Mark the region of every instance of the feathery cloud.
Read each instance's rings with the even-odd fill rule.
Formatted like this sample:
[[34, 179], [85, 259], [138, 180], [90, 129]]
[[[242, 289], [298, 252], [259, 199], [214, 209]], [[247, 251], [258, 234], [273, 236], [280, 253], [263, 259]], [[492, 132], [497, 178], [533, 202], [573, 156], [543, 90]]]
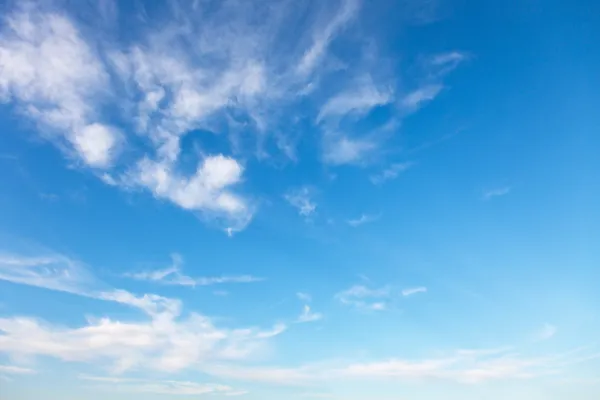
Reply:
[[421, 107], [425, 103], [430, 101], [436, 98], [443, 88], [443, 86], [438, 84], [431, 84], [417, 89], [414, 91], [406, 95], [402, 100], [402, 105], [406, 108], [410, 110], [415, 110]]
[[312, 198], [312, 193], [311, 189], [305, 186], [298, 189], [290, 190], [284, 195], [284, 199], [292, 206], [298, 210], [299, 215], [306, 217], [310, 217], [316, 210], [317, 206], [316, 202]]
[[412, 288], [407, 288], [402, 290], [402, 295], [405, 297], [411, 296], [415, 294], [428, 292], [426, 287], [414, 287]]
[[230, 283], [250, 283], [263, 281], [265, 279], [248, 275], [226, 275], [211, 277], [192, 277], [185, 275], [181, 272], [181, 267], [183, 260], [181, 256], [177, 254], [172, 254], [172, 265], [164, 269], [145, 271], [125, 274], [125, 276], [136, 280], [154, 282], [166, 285], [185, 286], [205, 286]]
[[142, 393], [166, 395], [193, 395], [197, 396], [202, 395], [212, 395], [235, 396], [245, 394], [248, 392], [233, 389], [232, 387], [226, 385], [218, 384], [196, 383], [197, 382], [166, 380], [168, 381], [126, 378], [122, 378], [111, 376], [102, 376], [80, 375], [79, 379], [85, 381], [95, 383], [95, 387], [111, 391], [126, 393]]
[[372, 289], [362, 285], [355, 285], [344, 291], [337, 293], [334, 297], [342, 304], [352, 306], [358, 309], [366, 310], [379, 311], [385, 310], [387, 307], [387, 300], [390, 298], [391, 290], [388, 286], [376, 289]]
[[74, 272], [82, 270], [83, 266], [63, 256], [23, 257], [4, 254], [0, 262], [0, 279], [16, 283], [66, 292], [98, 300], [114, 302], [138, 309], [147, 316], [147, 320], [124, 321], [107, 318], [96, 319], [88, 317], [88, 323], [78, 327], [65, 327], [28, 317], [12, 317], [0, 318], [0, 353], [6, 353], [13, 357], [26, 357], [47, 356], [70, 362], [99, 363], [118, 373], [134, 368], [142, 368], [161, 371], [177, 371], [212, 360], [228, 361], [242, 359], [261, 351], [269, 339], [284, 332], [288, 326], [276, 323], [270, 331], [255, 328], [229, 329], [217, 327], [209, 317], [193, 312], [182, 318], [182, 301], [153, 294], [135, 295], [127, 291], [103, 286], [91, 276], [86, 280], [80, 280]]
[[491, 189], [484, 191], [483, 195], [483, 199], [486, 200], [490, 200], [495, 197], [499, 197], [507, 195], [511, 192], [511, 188], [507, 186], [506, 187], [502, 187]]
[[367, 223], [373, 222], [379, 219], [381, 215], [376, 215], [362, 214], [359, 218], [347, 220], [348, 225], [352, 227], [357, 227]]
[[405, 171], [414, 166], [414, 163], [410, 162], [405, 162], [403, 163], [395, 163], [386, 168], [380, 172], [369, 177], [370, 181], [375, 185], [381, 185], [390, 180], [396, 179], [400, 173]]
[[300, 316], [298, 317], [297, 322], [300, 323], [315, 322], [322, 319], [323, 315], [320, 313], [316, 313], [311, 311], [311, 307], [308, 305], [304, 305], [303, 310]]

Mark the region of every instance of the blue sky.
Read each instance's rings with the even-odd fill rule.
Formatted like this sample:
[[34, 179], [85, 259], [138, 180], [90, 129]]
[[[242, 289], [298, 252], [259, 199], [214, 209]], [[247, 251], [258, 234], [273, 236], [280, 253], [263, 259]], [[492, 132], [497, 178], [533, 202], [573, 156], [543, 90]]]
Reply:
[[12, 400], [47, 399], [162, 399], [197, 398], [386, 400], [475, 399], [555, 400], [599, 398], [600, 357], [600, 221], [599, 96], [598, 7], [594, 2], [526, 1], [276, 1], [208, 0], [153, 2], [2, 1], [0, 37], [0, 171], [0, 397]]

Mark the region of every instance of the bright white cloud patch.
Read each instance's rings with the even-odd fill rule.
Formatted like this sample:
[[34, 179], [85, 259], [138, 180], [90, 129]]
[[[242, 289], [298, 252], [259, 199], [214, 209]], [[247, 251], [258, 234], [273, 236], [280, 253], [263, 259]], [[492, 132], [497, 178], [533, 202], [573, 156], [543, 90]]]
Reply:
[[14, 101], [20, 112], [30, 117], [46, 131], [46, 136], [60, 145], [67, 142], [86, 164], [95, 167], [105, 167], [111, 164], [118, 138], [117, 130], [102, 123], [101, 116], [97, 109], [102, 103], [109, 80], [107, 73], [94, 51], [86, 42], [72, 22], [63, 15], [54, 13], [45, 14], [37, 11], [33, 5], [25, 5], [20, 9], [7, 16], [0, 37], [0, 97], [6, 101]]
[[[303, 2], [251, 2], [171, 2], [158, 19], [150, 18], [138, 26], [138, 19], [128, 19], [127, 29], [133, 39], [122, 40], [116, 32], [95, 32], [95, 28], [82, 24], [77, 12], [34, 2], [8, 9], [0, 31], [0, 98], [15, 105], [18, 112], [36, 123], [45, 138], [92, 169], [104, 181], [114, 187], [143, 189], [178, 206], [197, 213], [230, 234], [245, 228], [256, 211], [255, 203], [242, 190], [246, 160], [282, 157], [298, 161], [297, 145], [303, 135], [317, 133], [320, 161], [332, 165], [363, 165], [378, 157], [388, 135], [382, 135], [378, 126], [351, 133], [339, 122], [364, 120], [374, 108], [399, 102], [412, 109], [433, 98], [442, 86], [438, 81], [407, 95], [397, 89], [395, 78], [384, 72], [375, 47], [366, 38], [352, 37], [352, 57], [338, 53], [334, 45], [354, 23], [362, 6], [359, 0], [343, 0], [331, 3], [314, 3], [307, 14]], [[432, 56], [427, 64], [437, 79], [463, 61], [463, 53], [449, 52]], [[205, 152], [203, 135], [215, 135], [228, 144], [217, 152]], [[112, 21], [107, 27], [117, 28], [118, 3], [95, 11]], [[190, 159], [195, 159], [196, 169], [189, 171]], [[300, 125], [302, 118], [310, 122], [308, 129]], [[309, 215], [315, 209], [308, 206], [302, 212]], [[291, 26], [297, 27], [293, 36], [288, 35]], [[308, 112], [298, 117], [297, 107]], [[392, 115], [384, 127], [400, 116]]]
[[270, 331], [253, 328], [236, 329], [218, 328], [209, 317], [193, 312], [183, 318], [181, 301], [153, 294], [138, 296], [122, 289], [100, 288], [100, 284], [92, 278], [84, 281], [71, 274], [84, 268], [64, 256], [44, 257], [24, 257], [4, 255], [0, 263], [0, 279], [12, 282], [66, 292], [99, 300], [114, 302], [138, 309], [146, 315], [147, 319], [129, 321], [89, 317], [87, 324], [79, 327], [68, 327], [52, 324], [32, 317], [0, 317], [0, 353], [5, 353], [17, 358], [44, 356], [71, 362], [99, 363], [117, 374], [133, 368], [172, 372], [211, 362], [243, 359], [259, 352], [265, 345], [265, 341], [284, 332], [287, 326], [278, 322]]

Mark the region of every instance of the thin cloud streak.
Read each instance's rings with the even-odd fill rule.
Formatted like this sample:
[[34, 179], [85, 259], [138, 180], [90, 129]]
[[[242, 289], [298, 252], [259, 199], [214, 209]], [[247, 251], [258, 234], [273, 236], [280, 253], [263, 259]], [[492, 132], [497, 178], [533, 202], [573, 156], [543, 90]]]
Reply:
[[251, 283], [264, 281], [266, 279], [247, 275], [240, 275], [209, 277], [190, 277], [181, 273], [181, 266], [183, 263], [183, 258], [178, 254], [172, 254], [172, 265], [164, 269], [145, 271], [133, 273], [127, 273], [123, 276], [136, 280], [154, 282], [165, 285], [184, 286], [205, 286], [230, 283]]
[[347, 220], [347, 224], [352, 227], [358, 227], [365, 224], [377, 221], [381, 216], [382, 215], [376, 215], [362, 214], [359, 218]]
[[403, 289], [401, 294], [405, 297], [411, 296], [419, 293], [423, 293], [427, 292], [427, 288], [425, 287], [416, 287], [412, 288]]
[[508, 186], [504, 186], [506, 187], [493, 188], [495, 189], [486, 190], [483, 194], [483, 199], [486, 200], [490, 200], [496, 197], [499, 197], [507, 195], [511, 192], [511, 188]]

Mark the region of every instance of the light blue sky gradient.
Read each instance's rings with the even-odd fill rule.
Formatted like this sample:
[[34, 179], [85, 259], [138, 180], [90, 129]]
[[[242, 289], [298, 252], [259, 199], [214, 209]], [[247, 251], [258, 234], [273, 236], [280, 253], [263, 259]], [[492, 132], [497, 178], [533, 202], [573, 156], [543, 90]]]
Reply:
[[430, 400], [438, 399], [590, 400], [600, 398], [600, 157], [599, 5], [592, 1], [311, 1], [206, 0], [153, 2], [82, 1], [2, 2], [0, 37], [0, 169], [0, 398], [9, 400], [58, 399], [167, 399], [241, 396], [246, 399]]

